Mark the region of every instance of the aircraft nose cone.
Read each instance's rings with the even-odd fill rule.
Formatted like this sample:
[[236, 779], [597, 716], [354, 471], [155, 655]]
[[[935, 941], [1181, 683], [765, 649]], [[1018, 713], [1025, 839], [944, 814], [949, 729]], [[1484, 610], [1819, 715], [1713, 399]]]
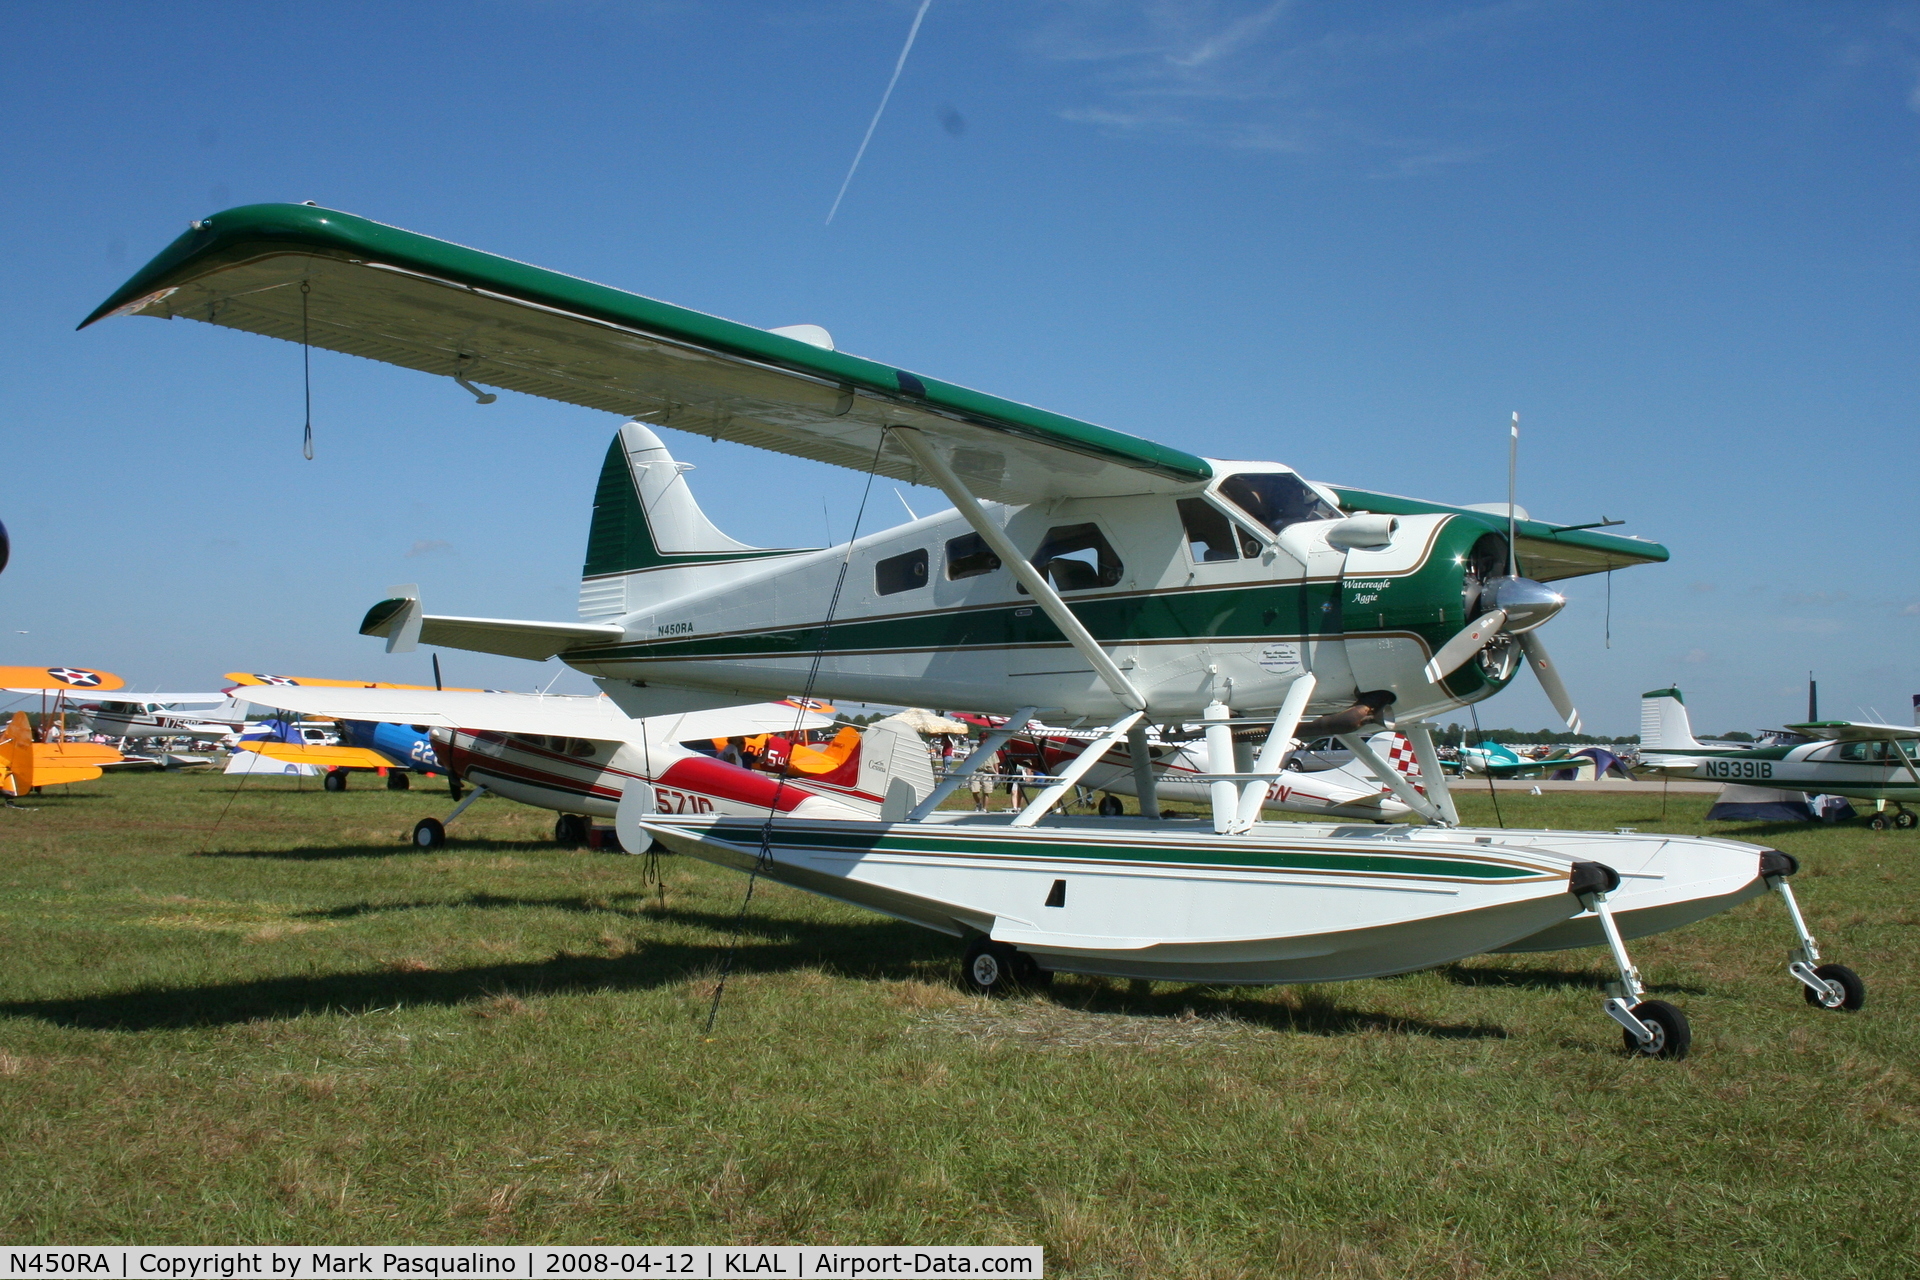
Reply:
[[1502, 631], [1515, 634], [1531, 630], [1548, 621], [1565, 606], [1565, 596], [1537, 581], [1522, 577], [1501, 577], [1489, 584], [1488, 605], [1506, 611], [1507, 619]]

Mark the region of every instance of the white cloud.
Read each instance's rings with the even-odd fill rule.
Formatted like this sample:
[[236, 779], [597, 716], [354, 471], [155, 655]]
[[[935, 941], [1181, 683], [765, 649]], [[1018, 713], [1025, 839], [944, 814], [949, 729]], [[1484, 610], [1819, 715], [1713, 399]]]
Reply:
[[[1071, 87], [1083, 100], [1060, 110], [1062, 118], [1120, 136], [1156, 137], [1235, 149], [1362, 158], [1378, 177], [1413, 177], [1484, 159], [1498, 148], [1487, 139], [1414, 136], [1380, 121], [1382, 103], [1451, 52], [1467, 50], [1469, 38], [1555, 5], [1538, 0], [1498, 0], [1428, 16], [1389, 9], [1277, 0], [1140, 0], [1120, 4], [1091, 0], [1056, 0], [1052, 15], [1026, 41], [1031, 55], [1076, 68]], [[1419, 132], [1447, 129], [1445, 110], [1421, 110]]]
[[437, 539], [416, 540], [405, 554], [406, 559], [440, 552], [448, 552], [453, 550], [452, 544], [446, 541]]

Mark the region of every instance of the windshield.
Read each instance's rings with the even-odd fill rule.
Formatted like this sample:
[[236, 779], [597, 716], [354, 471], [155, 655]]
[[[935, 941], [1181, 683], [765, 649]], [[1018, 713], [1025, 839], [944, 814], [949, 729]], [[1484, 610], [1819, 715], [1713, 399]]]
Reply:
[[1290, 473], [1248, 473], [1231, 476], [1220, 484], [1219, 493], [1276, 533], [1292, 524], [1304, 521], [1338, 519], [1342, 513], [1297, 476]]

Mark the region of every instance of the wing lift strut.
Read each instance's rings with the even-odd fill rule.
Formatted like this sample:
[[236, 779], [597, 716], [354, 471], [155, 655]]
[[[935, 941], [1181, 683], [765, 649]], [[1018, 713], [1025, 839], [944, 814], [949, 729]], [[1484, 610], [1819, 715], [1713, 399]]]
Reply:
[[[1014, 826], [1032, 826], [1054, 807], [1095, 763], [1145, 719], [1147, 701], [1066, 604], [1048, 580], [1026, 557], [987, 512], [935, 448], [916, 428], [896, 426], [890, 432], [1018, 581], [1128, 711], [1075, 758], [1044, 791], [1015, 818]], [[914, 820], [922, 818], [1033, 716], [1035, 708], [1023, 708], [1011, 722], [986, 741], [909, 816]]]

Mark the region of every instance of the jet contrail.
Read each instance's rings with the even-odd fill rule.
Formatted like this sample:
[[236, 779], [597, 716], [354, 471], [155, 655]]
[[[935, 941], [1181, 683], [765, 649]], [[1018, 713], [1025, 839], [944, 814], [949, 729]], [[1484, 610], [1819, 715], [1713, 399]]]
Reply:
[[887, 86], [825, 221], [825, 225], [831, 224], [889, 100], [930, 4], [932, 0], [922, 0]]

